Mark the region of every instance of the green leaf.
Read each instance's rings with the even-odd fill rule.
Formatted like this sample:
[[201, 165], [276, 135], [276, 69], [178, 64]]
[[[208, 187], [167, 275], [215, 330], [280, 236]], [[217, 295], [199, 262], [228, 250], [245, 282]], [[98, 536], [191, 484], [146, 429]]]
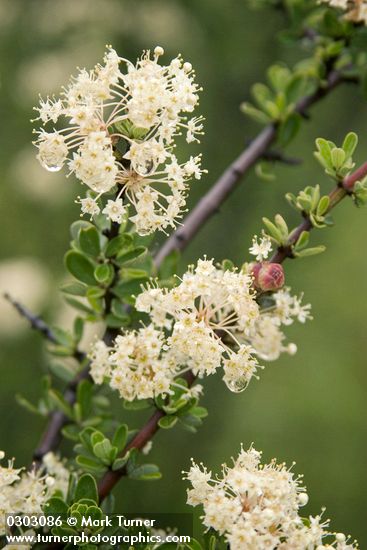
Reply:
[[68, 505], [64, 502], [62, 498], [58, 497], [51, 497], [51, 498], [47, 500], [43, 507], [43, 512], [44, 512], [48, 515], [58, 516], [59, 515], [67, 515], [68, 509]]
[[127, 316], [126, 318], [121, 318], [119, 315], [118, 317], [111, 313], [109, 313], [105, 318], [106, 323], [109, 328], [120, 328], [120, 327], [128, 325], [131, 319]]
[[286, 88], [286, 95], [288, 103], [296, 103], [302, 96], [306, 95], [306, 91], [308, 84], [308, 79], [303, 75], [294, 75], [290, 81]]
[[232, 261], [228, 259], [224, 259], [222, 262], [222, 267], [223, 271], [232, 271], [234, 268], [234, 263]]
[[139, 246], [129, 251], [121, 253], [117, 256], [116, 261], [120, 266], [129, 261], [135, 260], [147, 252], [147, 248], [144, 246]]
[[85, 296], [87, 287], [83, 284], [81, 283], [76, 282], [72, 283], [68, 283], [61, 286], [60, 289], [63, 293], [78, 296]]
[[[331, 169], [333, 168], [333, 163], [331, 155], [331, 149], [330, 145], [328, 141], [322, 138], [318, 138], [317, 140], [316, 138], [316, 145], [318, 149], [325, 166]], [[319, 158], [320, 160], [320, 157], [316, 157]]]
[[267, 72], [268, 79], [275, 91], [281, 92], [285, 90], [290, 80], [291, 76], [291, 71], [286, 67], [282, 65], [275, 64], [270, 66]]
[[145, 270], [132, 268], [125, 268], [121, 269], [121, 276], [124, 281], [129, 281], [137, 279], [140, 280], [145, 277], [147, 278], [147, 273]]
[[94, 276], [95, 278], [99, 283], [107, 285], [111, 283], [113, 279], [114, 275], [114, 270], [111, 264], [100, 264], [95, 268], [94, 272]]
[[66, 297], [65, 299], [68, 304], [69, 304], [76, 309], [85, 313], [92, 314], [93, 314], [93, 310], [89, 307], [83, 303], [75, 299], [70, 297]]
[[84, 499], [88, 499], [98, 503], [98, 494], [97, 485], [95, 479], [89, 474], [83, 474], [78, 481], [75, 492], [74, 500], [77, 501]]
[[342, 147], [346, 155], [347, 160], [350, 156], [351, 158], [357, 146], [358, 142], [358, 138], [357, 134], [353, 132], [349, 132], [346, 136], [343, 142]]
[[52, 331], [58, 343], [63, 346], [68, 347], [73, 347], [74, 343], [74, 341], [72, 335], [67, 331], [58, 327], [52, 327]]
[[208, 416], [208, 412], [206, 408], [205, 407], [197, 406], [192, 408], [191, 407], [190, 413], [194, 416], [198, 417], [199, 418], [204, 418]]
[[296, 253], [295, 255], [298, 257], [307, 257], [319, 254], [325, 251], [326, 249], [326, 247], [322, 245], [315, 247], [306, 249]]
[[76, 317], [74, 321], [73, 328], [74, 332], [74, 336], [77, 343], [79, 343], [82, 338], [84, 330], [84, 320], [80, 317]]
[[88, 285], [95, 285], [94, 270], [94, 266], [92, 262], [86, 257], [82, 254], [78, 252], [74, 251], [69, 251], [65, 257], [65, 264], [69, 272], [77, 279], [83, 282]]
[[301, 126], [301, 116], [297, 113], [293, 113], [279, 126], [278, 135], [278, 139], [280, 143], [283, 147], [287, 145], [294, 139], [298, 132]]
[[320, 200], [317, 206], [316, 212], [317, 216], [322, 216], [326, 213], [328, 209], [330, 204], [330, 200], [329, 196], [325, 195]]
[[124, 324], [128, 324], [130, 321], [130, 317], [127, 311], [127, 309], [126, 304], [115, 298], [112, 301], [111, 306], [111, 310], [114, 316], [124, 322]]
[[278, 227], [275, 226], [268, 218], [264, 217], [263, 216], [262, 220], [269, 234], [269, 236], [273, 238], [276, 242], [281, 243], [282, 243], [282, 234]]
[[104, 438], [103, 440], [93, 445], [94, 454], [104, 462], [110, 464], [116, 458], [117, 452], [117, 448], [112, 446], [108, 438]]
[[61, 357], [65, 357], [72, 356], [74, 351], [73, 348], [59, 345], [50, 345], [48, 348], [49, 353], [55, 356]]
[[100, 242], [98, 230], [93, 226], [86, 228], [82, 228], [79, 233], [79, 239], [78, 237], [79, 246], [83, 252], [91, 256], [96, 257], [100, 254]]
[[270, 89], [265, 85], [261, 83], [257, 83], [252, 86], [251, 91], [254, 98], [260, 109], [263, 109], [266, 103], [266, 102], [271, 100], [273, 95]]
[[128, 300], [133, 295], [138, 295], [141, 291], [141, 286], [149, 280], [147, 276], [126, 282], [122, 282], [113, 287], [113, 293], [117, 296], [122, 299]]
[[280, 231], [282, 235], [283, 240], [287, 239], [288, 237], [289, 232], [288, 227], [284, 219], [280, 214], [276, 214], [275, 216], [275, 220], [276, 224]]
[[295, 195], [289, 192], [287, 193], [286, 193], [285, 197], [289, 204], [294, 208], [298, 210], [297, 201], [297, 199]]
[[344, 150], [336, 147], [337, 148], [332, 149], [331, 154], [332, 162], [334, 167], [337, 169], [341, 168], [343, 166], [346, 156], [346, 154]]
[[72, 408], [69, 403], [65, 400], [64, 396], [59, 391], [54, 389], [55, 388], [51, 388], [48, 392], [48, 396], [50, 401], [55, 407], [61, 411], [68, 417], [72, 419], [73, 419], [73, 412]]
[[260, 110], [254, 107], [249, 103], [245, 102], [240, 105], [240, 108], [243, 113], [251, 118], [257, 122], [263, 124], [267, 124], [271, 121], [270, 117]]
[[131, 235], [124, 233], [115, 237], [108, 242], [105, 252], [106, 257], [113, 257], [122, 252], [130, 249], [133, 245], [133, 239]]
[[151, 407], [152, 406], [151, 402], [147, 399], [142, 399], [140, 400], [129, 401], [125, 400], [124, 399], [123, 406], [126, 410], [143, 410]]
[[[95, 431], [94, 429], [90, 427], [85, 427], [79, 434], [79, 438], [82, 443], [84, 447], [91, 451], [93, 450], [93, 446], [91, 440], [92, 435], [96, 432]], [[102, 435], [101, 433], [102, 437], [103, 439], [103, 433]]]
[[157, 465], [151, 464], [145, 464], [136, 468], [129, 472], [129, 478], [137, 480], [153, 480], [160, 479], [162, 476]]
[[87, 380], [83, 380], [78, 384], [77, 391], [77, 403], [80, 405], [82, 417], [84, 418], [88, 416], [91, 411], [92, 403], [93, 385]]
[[306, 246], [308, 246], [307, 245], [309, 241], [309, 232], [307, 231], [302, 231], [297, 241], [294, 246], [294, 247], [296, 251], [300, 250]]
[[85, 229], [93, 227], [93, 224], [85, 220], [78, 220], [74, 222], [73, 222], [70, 227], [70, 233], [73, 240], [77, 241], [81, 229]]
[[62, 434], [65, 438], [70, 440], [73, 441], [78, 441], [79, 439], [80, 427], [74, 424], [68, 424], [62, 428]]
[[271, 163], [267, 162], [258, 162], [255, 167], [255, 171], [258, 178], [264, 181], [269, 181], [267, 182], [273, 181], [277, 178], [276, 177], [273, 171], [273, 166]]
[[20, 394], [16, 394], [15, 397], [16, 400], [19, 405], [31, 413], [43, 416], [45, 415], [39, 410], [37, 406], [34, 405], [24, 397]]
[[97, 430], [95, 430], [91, 433], [90, 438], [90, 440], [92, 447], [98, 443], [102, 442], [105, 438], [104, 434], [101, 432]]
[[113, 446], [117, 447], [118, 451], [121, 452], [124, 448], [126, 444], [127, 440], [128, 432], [128, 426], [125, 424], [121, 424], [117, 429], [113, 437], [112, 444]]
[[265, 107], [266, 111], [272, 121], [278, 121], [280, 118], [281, 111], [276, 103], [271, 101], [267, 101]]
[[74, 378], [75, 374], [75, 372], [70, 368], [65, 365], [61, 364], [54, 363], [50, 363], [49, 368], [52, 374], [53, 374], [57, 377], [63, 381], [68, 383], [69, 382]]
[[103, 289], [96, 288], [92, 287], [94, 288], [89, 288], [87, 292], [87, 298], [90, 305], [97, 314], [101, 314], [104, 310], [104, 302], [102, 298], [100, 296], [101, 290], [103, 293]]
[[340, 20], [336, 11], [334, 10], [327, 10], [324, 15], [324, 19], [323, 22], [325, 27], [325, 31], [331, 36], [336, 37], [340, 37], [343, 33], [343, 26]]
[[114, 461], [112, 465], [112, 470], [115, 471], [120, 469], [124, 467], [127, 463], [129, 458], [129, 454], [127, 453], [128, 454], [124, 457], [120, 457], [115, 460]]
[[165, 280], [163, 279], [168, 279], [177, 273], [178, 269], [178, 264], [180, 257], [180, 253], [178, 250], [174, 250], [164, 259], [159, 268], [159, 278]]
[[158, 422], [159, 427], [163, 429], [169, 429], [173, 427], [174, 427], [177, 422], [178, 418], [176, 416], [170, 415], [165, 415], [167, 416], [163, 416]]
[[99, 213], [99, 214], [93, 216], [93, 220], [97, 227], [101, 232], [109, 231], [111, 227], [111, 222], [109, 218], [104, 214], [103, 213]]
[[93, 286], [88, 288], [86, 295], [88, 299], [91, 298], [95, 299], [97, 298], [101, 298], [105, 295], [106, 291], [105, 289], [97, 286]]

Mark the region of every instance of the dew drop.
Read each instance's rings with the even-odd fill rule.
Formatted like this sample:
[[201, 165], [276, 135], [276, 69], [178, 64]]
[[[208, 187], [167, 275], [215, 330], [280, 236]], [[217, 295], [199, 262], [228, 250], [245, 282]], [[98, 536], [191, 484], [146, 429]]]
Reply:
[[244, 377], [243, 377], [233, 380], [226, 381], [226, 384], [229, 390], [235, 393], [239, 393], [243, 391], [247, 388], [248, 384], [248, 380]]
[[52, 172], [57, 172], [61, 170], [62, 168], [62, 164], [49, 164], [45, 162], [41, 162], [42, 167], [46, 169], [47, 171]]
[[138, 162], [133, 164], [134, 169], [140, 176], [145, 177], [150, 175], [154, 172], [156, 168], [156, 164], [151, 160], [147, 160], [146, 162], [142, 163], [143, 162], [138, 163]]

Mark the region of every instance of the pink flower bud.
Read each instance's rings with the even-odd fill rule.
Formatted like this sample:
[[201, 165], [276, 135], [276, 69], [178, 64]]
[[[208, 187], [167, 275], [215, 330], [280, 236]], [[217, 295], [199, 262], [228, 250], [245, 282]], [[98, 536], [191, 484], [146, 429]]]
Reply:
[[255, 287], [263, 291], [274, 291], [280, 289], [284, 285], [285, 279], [284, 272], [283, 268], [281, 264], [275, 263], [264, 262], [255, 264], [252, 269], [252, 273], [254, 278], [254, 283]]

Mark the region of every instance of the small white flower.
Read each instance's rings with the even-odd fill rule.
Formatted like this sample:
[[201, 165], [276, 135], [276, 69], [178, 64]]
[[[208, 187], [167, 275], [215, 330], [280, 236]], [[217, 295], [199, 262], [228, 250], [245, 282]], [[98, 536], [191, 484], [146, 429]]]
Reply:
[[272, 249], [271, 239], [267, 236], [262, 236], [259, 242], [258, 238], [255, 234], [252, 241], [252, 245], [249, 249], [250, 254], [254, 255], [256, 258], [256, 260], [260, 262], [268, 258], [269, 254]]
[[123, 203], [122, 199], [117, 199], [115, 200], [108, 200], [107, 204], [102, 213], [106, 214], [107, 217], [112, 221], [121, 224], [122, 219], [126, 212], [126, 209]]
[[99, 214], [100, 210], [99, 206], [95, 200], [89, 197], [85, 197], [87, 198], [79, 199], [79, 203], [81, 204], [81, 211], [92, 216]]

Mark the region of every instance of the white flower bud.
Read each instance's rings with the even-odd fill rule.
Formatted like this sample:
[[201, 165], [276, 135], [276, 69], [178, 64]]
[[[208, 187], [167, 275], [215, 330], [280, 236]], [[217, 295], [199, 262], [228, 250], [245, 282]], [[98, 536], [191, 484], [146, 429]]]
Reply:
[[291, 355], [292, 355], [296, 354], [297, 350], [297, 345], [294, 343], [289, 343], [287, 347], [287, 352]]
[[52, 487], [55, 483], [55, 479], [53, 478], [54, 477], [48, 476], [45, 481], [47, 486], [50, 487]]
[[309, 498], [307, 494], [308, 493], [300, 493], [298, 496], [298, 501], [300, 506], [305, 506], [308, 502]]

